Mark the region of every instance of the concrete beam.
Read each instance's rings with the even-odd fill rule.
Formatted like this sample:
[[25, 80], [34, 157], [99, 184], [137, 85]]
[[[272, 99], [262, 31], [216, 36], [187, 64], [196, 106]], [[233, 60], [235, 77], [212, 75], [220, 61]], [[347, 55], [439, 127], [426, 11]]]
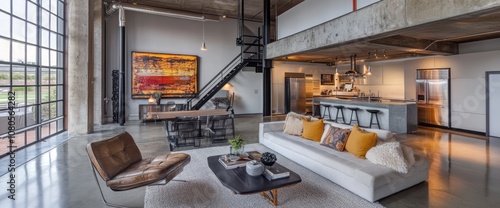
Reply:
[[458, 44], [450, 42], [442, 41], [438, 41], [409, 37], [398, 35], [389, 37], [370, 41], [370, 43], [380, 44], [385, 46], [389, 46], [396, 47], [401, 50], [406, 51], [427, 53], [439, 55], [445, 55], [458, 54], [459, 50]]
[[298, 33], [271, 43], [267, 45], [267, 58], [271, 59], [320, 48], [338, 46], [359, 41], [369, 41], [396, 35], [407, 29], [441, 20], [448, 19], [477, 12], [500, 8], [500, 0], [479, 0], [475, 1], [457, 0], [438, 1], [432, 0], [384, 0], [367, 7], [332, 20]]

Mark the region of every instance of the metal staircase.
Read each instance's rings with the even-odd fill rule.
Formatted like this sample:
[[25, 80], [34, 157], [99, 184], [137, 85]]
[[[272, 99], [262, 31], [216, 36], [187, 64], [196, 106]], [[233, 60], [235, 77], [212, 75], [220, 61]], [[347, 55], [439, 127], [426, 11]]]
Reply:
[[192, 97], [187, 100], [187, 105], [188, 109], [193, 110], [198, 110], [204, 105], [227, 83], [238, 73], [245, 67], [249, 66], [258, 68], [257, 67], [261, 66], [261, 60], [249, 58], [242, 58], [247, 54], [252, 54], [247, 57], [262, 56], [259, 54], [254, 54], [248, 51], [254, 47], [263, 47], [258, 45], [259, 42], [260, 44], [261, 38], [257, 36], [251, 44], [253, 45], [248, 45], [241, 51], [243, 52], [239, 54], [231, 61], [216, 75], [202, 88], [199, 91], [196, 96]]
[[227, 83], [238, 73], [245, 67], [255, 67], [255, 72], [259, 73], [263, 73], [264, 44], [264, 40], [261, 34], [261, 30], [259, 27], [258, 30], [257, 35], [251, 35], [245, 34], [244, 13], [244, 0], [238, 0], [239, 8], [238, 31], [239, 36], [236, 40], [236, 45], [241, 47], [241, 52], [203, 87], [195, 96], [188, 99], [187, 102], [187, 109], [194, 110], [199, 110], [204, 105]]

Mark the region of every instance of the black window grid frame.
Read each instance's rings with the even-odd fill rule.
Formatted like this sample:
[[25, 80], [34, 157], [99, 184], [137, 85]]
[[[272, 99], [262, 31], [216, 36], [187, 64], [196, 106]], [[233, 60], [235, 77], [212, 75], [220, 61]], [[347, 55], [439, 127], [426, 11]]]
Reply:
[[[66, 73], [65, 66], [66, 32], [66, 6], [64, 0], [60, 0], [54, 1], [58, 4], [55, 12], [41, 6], [41, 0], [28, 0], [33, 3], [37, 8], [36, 24], [28, 20], [28, 1], [25, 4], [25, 17], [19, 17], [13, 13], [13, 0], [11, 0], [10, 9], [10, 13], [0, 10], [0, 11], [10, 16], [10, 37], [0, 36], [0, 38], [9, 40], [10, 45], [9, 56], [11, 61], [0, 61], [0, 65], [9, 65], [9, 79], [10, 85], [0, 85], [0, 88], [4, 88], [23, 87], [26, 89], [29, 87], [34, 87], [37, 95], [35, 103], [27, 105], [26, 101], [24, 106], [14, 108], [16, 109], [23, 108], [26, 116], [26, 111], [28, 107], [32, 107], [36, 109], [36, 124], [28, 126], [26, 118], [24, 127], [16, 130], [16, 134], [24, 133], [24, 141], [21, 148], [23, 148], [36, 143], [63, 131], [63, 128], [60, 128], [64, 121], [65, 102], [64, 98], [65, 90], [65, 79]], [[50, 105], [55, 103], [57, 108], [57, 103], [61, 103], [60, 115], [57, 114], [58, 108], [56, 111], [56, 116], [43, 121], [41, 119], [42, 110], [41, 112], [42, 105], [46, 104]], [[24, 31], [25, 37], [21, 40], [13, 39], [13, 25], [14, 17], [24, 21]], [[24, 67], [24, 81], [25, 85], [13, 85], [13, 65]], [[24, 62], [21, 63], [13, 61], [13, 42], [24, 44]], [[37, 77], [35, 85], [27, 85], [27, 67], [31, 67], [36, 69]], [[33, 24], [37, 27], [36, 44], [28, 42], [28, 24]], [[33, 46], [37, 47], [36, 64], [27, 63], [28, 46]], [[62, 83], [58, 83], [57, 78], [55, 84], [50, 83], [50, 78], [52, 69], [56, 69], [56, 74], [60, 69], [62, 78]], [[59, 86], [63, 89], [59, 92], [63, 95], [60, 100], [57, 95], [55, 100], [50, 100], [50, 87], [55, 87], [57, 92]], [[49, 84], [41, 84], [42, 77], [41, 68], [49, 68]], [[41, 39], [42, 29], [49, 30], [48, 47], [42, 46]], [[49, 13], [49, 28], [42, 27], [41, 16], [43, 10]], [[49, 52], [49, 66], [43, 65], [41, 61], [42, 49], [47, 49]], [[61, 64], [57, 65], [59, 62], [56, 57], [56, 66], [50, 66], [51, 60], [51, 51], [55, 51], [57, 56], [62, 52], [61, 60]], [[41, 88], [45, 86], [49, 86], [49, 101], [42, 102]], [[27, 145], [28, 132], [34, 130], [36, 135], [35, 141]], [[56, 35], [55, 42], [55, 49], [50, 47], [52, 39], [50, 37], [51, 32]], [[42, 138], [42, 128], [49, 125], [49, 134]], [[54, 29], [56, 30], [51, 30], [52, 26], [51, 15], [55, 15], [56, 19]], [[24, 98], [27, 102], [28, 95], [28, 91], [24, 90]], [[50, 127], [51, 124], [56, 124], [56, 128], [54, 132]], [[59, 23], [63, 23], [62, 31], [59, 31], [60, 27]], [[62, 37], [62, 42], [59, 46], [58, 42], [60, 37]], [[49, 1], [49, 8], [51, 8], [53, 1]], [[2, 134], [0, 137], [4, 137], [8, 134]], [[0, 156], [1, 158], [7, 154], [0, 155]], [[51, 111], [49, 107], [49, 116]]]

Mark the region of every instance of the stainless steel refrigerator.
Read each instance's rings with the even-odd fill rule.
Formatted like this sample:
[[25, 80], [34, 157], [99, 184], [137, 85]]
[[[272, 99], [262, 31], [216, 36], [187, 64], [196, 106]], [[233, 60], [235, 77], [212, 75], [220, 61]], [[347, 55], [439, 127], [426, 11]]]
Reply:
[[450, 127], [450, 116], [449, 112], [450, 108], [449, 89], [450, 89], [449, 76], [449, 69], [418, 69], [416, 79], [416, 87], [418, 111], [418, 122], [422, 124], [428, 124], [446, 127]]
[[285, 73], [285, 87], [284, 91], [285, 99], [285, 114], [291, 111], [302, 114], [306, 112], [306, 81], [304, 73]]

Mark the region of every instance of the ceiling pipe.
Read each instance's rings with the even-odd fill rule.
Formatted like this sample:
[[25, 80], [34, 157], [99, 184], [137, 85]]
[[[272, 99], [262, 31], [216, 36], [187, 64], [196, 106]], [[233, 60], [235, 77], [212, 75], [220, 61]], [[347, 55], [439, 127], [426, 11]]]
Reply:
[[105, 11], [108, 16], [120, 9], [138, 12], [150, 14], [170, 17], [190, 20], [201, 21], [210, 21], [219, 22], [219, 16], [213, 15], [199, 14], [199, 13], [183, 11], [174, 10], [147, 6], [140, 5], [136, 5], [125, 3], [114, 2], [109, 5], [107, 10]]

